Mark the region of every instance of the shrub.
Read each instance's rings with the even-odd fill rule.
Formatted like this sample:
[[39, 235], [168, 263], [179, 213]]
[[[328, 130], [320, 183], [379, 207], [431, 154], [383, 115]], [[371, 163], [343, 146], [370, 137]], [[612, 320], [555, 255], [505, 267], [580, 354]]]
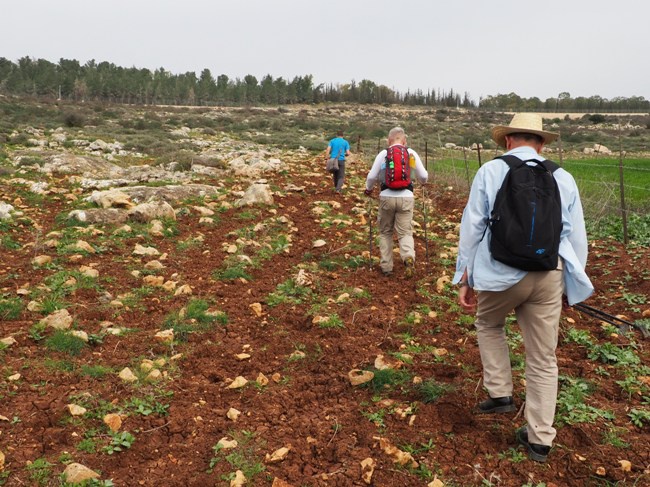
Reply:
[[84, 115], [79, 112], [68, 112], [64, 114], [63, 119], [64, 124], [68, 127], [84, 127], [86, 120]]
[[594, 124], [599, 124], [605, 122], [606, 119], [604, 115], [600, 114], [593, 114], [588, 116], [588, 120], [592, 122]]

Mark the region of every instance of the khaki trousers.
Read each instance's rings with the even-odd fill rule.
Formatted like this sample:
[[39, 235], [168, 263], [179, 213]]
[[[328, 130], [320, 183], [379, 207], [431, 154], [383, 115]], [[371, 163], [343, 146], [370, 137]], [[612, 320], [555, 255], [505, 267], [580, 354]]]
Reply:
[[476, 327], [484, 375], [484, 384], [491, 397], [512, 396], [513, 390], [509, 351], [504, 328], [506, 315], [514, 309], [523, 336], [526, 356], [526, 397], [525, 416], [527, 421], [529, 442], [550, 446], [556, 434], [553, 424], [557, 399], [558, 381], [558, 369], [555, 351], [557, 346], [559, 322], [562, 305], [563, 282], [561, 269], [550, 271], [530, 272], [518, 283], [503, 292], [481, 291], [477, 292], [478, 304]]
[[381, 259], [380, 264], [382, 271], [389, 272], [393, 270], [393, 230], [397, 234], [400, 254], [402, 261], [409, 257], [415, 259], [414, 241], [412, 236], [413, 230], [412, 222], [414, 205], [414, 197], [380, 197], [378, 217], [379, 237], [379, 243]]

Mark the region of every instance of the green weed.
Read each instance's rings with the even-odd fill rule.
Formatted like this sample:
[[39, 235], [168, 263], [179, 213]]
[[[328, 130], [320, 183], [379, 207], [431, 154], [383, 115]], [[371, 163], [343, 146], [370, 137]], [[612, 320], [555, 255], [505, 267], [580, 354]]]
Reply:
[[17, 320], [22, 313], [23, 307], [22, 302], [20, 298], [2, 298], [0, 301], [0, 320]]
[[114, 454], [116, 452], [121, 452], [125, 450], [130, 448], [136, 439], [132, 434], [127, 431], [111, 433], [111, 442], [102, 449], [102, 451], [110, 455]]
[[49, 484], [52, 476], [52, 470], [53, 464], [49, 462], [44, 458], [38, 458], [31, 463], [26, 466], [28, 473], [29, 471], [30, 479], [35, 483], [40, 486], [45, 486]]
[[452, 389], [450, 385], [438, 383], [435, 379], [427, 379], [417, 386], [417, 390], [421, 399], [425, 403], [431, 403], [435, 402], [446, 393]]
[[46, 339], [45, 345], [49, 350], [62, 353], [66, 353], [73, 356], [79, 355], [86, 345], [84, 341], [77, 337], [63, 330], [56, 330], [52, 336]]

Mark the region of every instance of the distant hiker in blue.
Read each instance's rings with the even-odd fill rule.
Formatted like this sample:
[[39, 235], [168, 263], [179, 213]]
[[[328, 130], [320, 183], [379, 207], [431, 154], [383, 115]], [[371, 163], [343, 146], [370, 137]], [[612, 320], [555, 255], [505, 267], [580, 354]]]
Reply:
[[334, 158], [338, 159], [338, 170], [332, 172], [334, 188], [337, 194], [341, 192], [344, 183], [345, 175], [345, 166], [346, 156], [350, 155], [350, 145], [348, 141], [343, 138], [343, 132], [339, 130], [336, 137], [330, 140], [327, 148], [326, 155], [327, 159]]

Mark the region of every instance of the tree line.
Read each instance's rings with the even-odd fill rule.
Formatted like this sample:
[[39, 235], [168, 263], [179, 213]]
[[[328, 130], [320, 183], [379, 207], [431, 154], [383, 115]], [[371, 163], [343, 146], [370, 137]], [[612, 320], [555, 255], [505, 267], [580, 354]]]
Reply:
[[97, 101], [133, 104], [158, 104], [208, 106], [215, 105], [273, 105], [330, 102], [347, 102], [367, 104], [392, 104], [476, 108], [521, 111], [554, 110], [633, 111], [650, 110], [650, 102], [641, 97], [605, 99], [598, 96], [571, 98], [567, 92], [543, 101], [538, 98], [522, 98], [515, 94], [489, 96], [476, 103], [467, 92], [462, 95], [454, 90], [428, 89], [402, 92], [368, 80], [343, 84], [315, 84], [312, 75], [296, 76], [291, 80], [267, 75], [260, 79], [250, 74], [234, 79], [222, 73], [215, 78], [209, 69], [203, 69], [199, 75], [194, 72], [174, 74], [164, 69], [126, 68], [107, 62], [89, 61], [83, 64], [73, 59], [60, 59], [58, 63], [23, 56], [15, 62], [0, 56], [0, 93], [21, 96], [46, 97], [72, 101]]

